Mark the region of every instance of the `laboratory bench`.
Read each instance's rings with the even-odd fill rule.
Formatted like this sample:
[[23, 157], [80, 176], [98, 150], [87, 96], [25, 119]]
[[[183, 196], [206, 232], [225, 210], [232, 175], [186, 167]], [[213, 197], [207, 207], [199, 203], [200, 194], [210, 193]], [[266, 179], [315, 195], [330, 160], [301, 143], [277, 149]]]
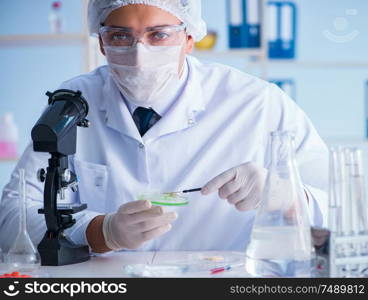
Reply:
[[[21, 272], [19, 273], [31, 275], [31, 277], [48, 278], [126, 278], [145, 277], [158, 278], [162, 277], [181, 278], [189, 277], [198, 278], [249, 278], [253, 276], [245, 271], [245, 252], [227, 251], [145, 251], [120, 251], [118, 252], [111, 252], [102, 254], [92, 253], [89, 260], [84, 262], [74, 264], [59, 266], [42, 266], [33, 272]], [[18, 270], [11, 269], [5, 264], [0, 264], [0, 274], [11, 273]], [[325, 273], [326, 269], [323, 273], [314, 274], [312, 277], [330, 277]], [[221, 270], [213, 273], [212, 270]], [[367, 273], [362, 277], [367, 277]]]
[[[38, 273], [40, 277], [59, 277], [79, 278], [83, 277], [104, 278], [154, 277], [250, 277], [245, 270], [244, 265], [245, 252], [239, 252], [221, 251], [191, 252], [187, 251], [183, 252], [160, 252], [125, 251], [121, 252], [112, 252], [104, 254], [93, 254], [89, 260], [85, 262], [75, 264], [60, 266], [41, 266]], [[211, 275], [210, 270], [218, 267], [230, 265], [235, 268]], [[154, 269], [151, 276], [141, 270], [136, 269], [135, 266], [146, 267], [158, 267], [161, 269]], [[179, 271], [175, 266], [189, 266], [191, 271]], [[124, 272], [126, 266], [132, 266], [134, 274]]]

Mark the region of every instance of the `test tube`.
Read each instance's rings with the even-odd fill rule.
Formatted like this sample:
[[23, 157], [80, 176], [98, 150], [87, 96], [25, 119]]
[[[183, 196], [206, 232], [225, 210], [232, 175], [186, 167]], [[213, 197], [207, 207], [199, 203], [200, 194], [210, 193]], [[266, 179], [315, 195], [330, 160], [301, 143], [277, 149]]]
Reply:
[[366, 197], [365, 186], [365, 180], [363, 164], [362, 153], [361, 149], [353, 148], [351, 154], [352, 152], [352, 159], [353, 163], [352, 174], [351, 176], [354, 181], [354, 187], [356, 191], [355, 196], [356, 203], [355, 208], [355, 213], [357, 217], [357, 222], [356, 227], [357, 234], [366, 234], [368, 231], [368, 214], [367, 205], [368, 205]]
[[[348, 148], [343, 148], [341, 153], [342, 171], [342, 227], [342, 231], [344, 236], [350, 236], [352, 233], [352, 213], [351, 196], [350, 173], [351, 163], [352, 165], [351, 158], [351, 150]], [[350, 253], [346, 253], [349, 255]]]
[[[360, 213], [361, 207], [362, 198], [365, 194], [364, 188], [365, 189], [362, 160], [361, 150], [357, 148], [350, 148], [347, 154], [347, 158], [349, 170], [348, 176], [349, 194], [350, 203], [351, 223], [351, 230], [350, 237], [358, 236], [361, 231], [361, 222], [362, 224], [361, 211]], [[362, 251], [365, 248], [363, 243], [358, 242], [350, 243], [350, 255], [355, 256], [360, 256]], [[355, 277], [358, 275], [360, 264], [355, 264], [350, 266], [349, 271], [349, 277]]]
[[340, 159], [338, 150], [335, 148], [330, 148], [329, 175], [329, 229], [333, 232], [338, 236], [342, 234], [342, 229], [340, 220], [341, 216], [341, 204], [342, 198], [341, 200], [342, 179]]
[[[345, 164], [343, 149], [340, 147], [335, 148], [330, 148], [329, 175], [329, 227], [331, 231], [331, 238], [334, 239], [344, 235], [344, 231], [345, 225], [342, 221], [342, 205], [346, 197], [346, 187]], [[348, 267], [345, 265], [339, 265], [335, 266], [334, 259], [344, 257], [346, 256], [346, 245], [337, 244], [335, 248], [330, 248], [330, 255], [332, 259], [330, 267], [330, 271], [333, 276], [342, 277]]]
[[[365, 183], [363, 167], [362, 150], [355, 148], [351, 150], [351, 160], [352, 162], [350, 178], [351, 178], [352, 194], [353, 230], [356, 235], [363, 235], [367, 234], [367, 222], [368, 224], [367, 215], [367, 202], [365, 190]], [[364, 255], [368, 255], [368, 242], [361, 242], [356, 244], [356, 254], [360, 256]], [[368, 266], [365, 264], [361, 264], [356, 267], [359, 272], [355, 275], [359, 275], [360, 271], [366, 268]]]
[[351, 149], [350, 156], [351, 156], [350, 161], [351, 161], [350, 170], [351, 199], [352, 221], [352, 230], [354, 234], [360, 234], [365, 232], [365, 228], [367, 228], [367, 218], [366, 211], [364, 206], [365, 202], [365, 188], [364, 179], [361, 150], [359, 149], [355, 148]]

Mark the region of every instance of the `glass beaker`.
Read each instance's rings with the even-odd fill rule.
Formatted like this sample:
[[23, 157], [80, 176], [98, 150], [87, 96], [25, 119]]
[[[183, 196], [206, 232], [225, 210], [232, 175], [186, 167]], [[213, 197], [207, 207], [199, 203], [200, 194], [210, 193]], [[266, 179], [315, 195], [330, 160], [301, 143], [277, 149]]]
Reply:
[[40, 265], [40, 257], [33, 244], [27, 231], [26, 224], [26, 192], [25, 173], [24, 169], [19, 169], [19, 199], [18, 203], [19, 207], [19, 231], [17, 236], [12, 246], [8, 252], [5, 257], [5, 261], [8, 265], [8, 267], [15, 271], [21, 271], [29, 272], [34, 271], [38, 269]]
[[296, 162], [295, 153], [294, 139], [291, 133], [286, 131], [271, 132], [271, 166], [266, 181], [262, 199], [255, 218], [250, 241], [246, 251], [246, 271], [252, 275], [259, 277], [310, 277], [312, 270], [312, 264], [314, 260], [314, 250], [312, 246], [310, 220], [306, 195], [302, 185]]

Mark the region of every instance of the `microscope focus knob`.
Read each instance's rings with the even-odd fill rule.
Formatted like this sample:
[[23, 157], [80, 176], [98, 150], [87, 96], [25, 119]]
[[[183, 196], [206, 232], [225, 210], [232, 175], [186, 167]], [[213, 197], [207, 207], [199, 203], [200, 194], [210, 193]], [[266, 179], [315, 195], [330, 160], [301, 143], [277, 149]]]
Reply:
[[44, 182], [46, 179], [46, 171], [42, 168], [38, 170], [37, 173], [37, 177], [40, 182]]
[[67, 169], [65, 169], [62, 174], [62, 180], [65, 182], [69, 182], [71, 179], [71, 172]]
[[78, 190], [78, 182], [75, 182], [71, 184], [70, 187], [73, 192], [77, 192]]
[[78, 126], [88, 128], [90, 125], [90, 121], [86, 119], [85, 119], [81, 121], [77, 124]]

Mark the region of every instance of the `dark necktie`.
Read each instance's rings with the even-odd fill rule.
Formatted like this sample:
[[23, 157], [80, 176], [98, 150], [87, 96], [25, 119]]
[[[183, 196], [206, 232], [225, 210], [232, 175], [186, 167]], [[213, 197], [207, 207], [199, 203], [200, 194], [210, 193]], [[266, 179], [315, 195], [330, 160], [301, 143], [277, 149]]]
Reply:
[[161, 116], [158, 114], [151, 108], [137, 107], [133, 114], [133, 119], [139, 131], [141, 136], [143, 136], [156, 122], [160, 120]]

